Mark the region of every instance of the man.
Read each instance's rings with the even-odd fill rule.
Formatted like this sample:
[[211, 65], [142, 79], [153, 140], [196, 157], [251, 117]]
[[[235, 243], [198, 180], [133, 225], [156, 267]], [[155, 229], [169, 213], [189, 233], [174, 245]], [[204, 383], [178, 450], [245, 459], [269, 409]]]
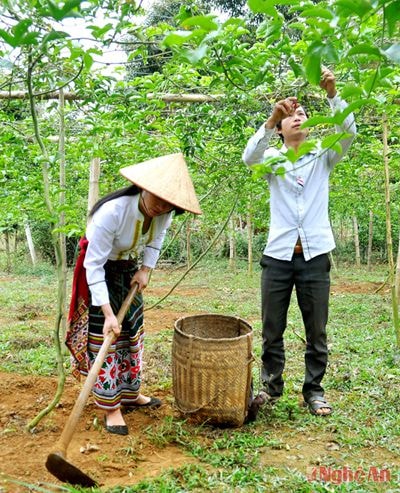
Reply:
[[[262, 368], [262, 379], [268, 401], [273, 403], [282, 395], [284, 383], [282, 377], [285, 361], [283, 336], [287, 323], [287, 314], [294, 285], [306, 332], [305, 377], [302, 391], [305, 404], [313, 415], [329, 415], [332, 411], [332, 407], [325, 398], [321, 382], [326, 370], [328, 354], [326, 332], [330, 283], [330, 263], [328, 254], [335, 246], [328, 215], [329, 176], [334, 166], [347, 151], [356, 133], [354, 118], [351, 113], [335, 131], [345, 133], [340, 141], [342, 152], [331, 149], [315, 149], [300, 157], [293, 163], [284, 158], [283, 163], [272, 165], [272, 171], [266, 175], [270, 190], [270, 227], [268, 241], [261, 260], [262, 316], [263, 329]], [[244, 162], [248, 165], [260, 163], [271, 157], [284, 157], [284, 153], [291, 148], [297, 151], [308, 135], [308, 129], [303, 129], [302, 125], [307, 119], [307, 114], [295, 97], [289, 97], [276, 103], [269, 118], [249, 141], [243, 155]], [[323, 69], [320, 86], [325, 90], [332, 111], [343, 110], [347, 105], [337, 94], [334, 74], [327, 69]], [[269, 147], [269, 142], [274, 133], [278, 133], [284, 144], [280, 150]], [[275, 168], [284, 166], [284, 175], [274, 173]]]

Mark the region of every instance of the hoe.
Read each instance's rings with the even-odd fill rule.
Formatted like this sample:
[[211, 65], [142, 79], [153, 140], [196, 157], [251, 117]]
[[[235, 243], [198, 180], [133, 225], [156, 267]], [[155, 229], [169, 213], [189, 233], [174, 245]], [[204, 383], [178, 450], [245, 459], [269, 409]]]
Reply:
[[[114, 334], [110, 333], [105, 337], [98, 354], [87, 376], [83, 386], [55, 448], [47, 457], [46, 467], [51, 474], [61, 481], [74, 485], [79, 485], [85, 487], [97, 486], [97, 483], [93, 479], [71, 463], [67, 461], [66, 452], [75, 430], [77, 424], [101, 368], [108, 353], [110, 347], [114, 339]], [[121, 307], [117, 315], [118, 324], [121, 324], [127, 311], [132, 303], [136, 294], [138, 285], [136, 284], [130, 290]]]

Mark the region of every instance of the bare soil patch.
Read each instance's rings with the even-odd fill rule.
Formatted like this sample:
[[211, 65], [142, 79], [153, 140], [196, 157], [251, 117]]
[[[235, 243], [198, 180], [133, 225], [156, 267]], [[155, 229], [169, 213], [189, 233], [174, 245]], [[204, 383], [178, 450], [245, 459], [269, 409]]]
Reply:
[[[90, 400], [84, 411], [68, 450], [67, 460], [106, 487], [135, 484], [144, 478], [156, 476], [169, 467], [176, 467], [196, 461], [178, 447], [169, 445], [164, 448], [155, 447], [143, 437], [143, 430], [161, 420], [167, 415], [173, 415], [174, 411], [166, 394], [160, 392], [157, 396], [163, 399], [164, 405], [157, 411], [138, 410], [125, 416], [130, 430], [130, 436], [119, 436], [107, 434], [101, 425], [103, 414]], [[36, 377], [5, 373], [0, 373], [3, 391], [4, 392], [0, 406], [0, 468], [1, 474], [21, 481], [33, 484], [59, 483], [45, 468], [46, 457], [52, 450], [71, 411], [81, 385], [71, 378], [67, 381], [62, 399], [57, 409], [41, 421], [33, 433], [25, 432], [25, 426], [51, 399], [55, 393], [57, 382], [55, 378]], [[0, 491], [14, 492], [28, 491], [27, 488], [13, 484], [0, 484]]]
[[[53, 399], [57, 385], [57, 378], [51, 378], [0, 372], [2, 391], [0, 406], [0, 492], [15, 493], [30, 491], [27, 487], [4, 481], [5, 477], [35, 485], [60, 484], [45, 468], [46, 459], [57, 441], [79, 393], [82, 385], [68, 376], [61, 403], [50, 415], [43, 419], [33, 433], [25, 431], [26, 424]], [[164, 470], [196, 462], [195, 458], [188, 455], [183, 448], [173, 445], [162, 447], [152, 444], [143, 431], [162, 422], [166, 416], [175, 416], [172, 391], [158, 391], [154, 393], [163, 400], [163, 405], [158, 411], [138, 410], [125, 417], [130, 430], [130, 436], [117, 436], [106, 433], [102, 425], [103, 413], [89, 400], [68, 450], [68, 461], [98, 481], [106, 488], [118, 485], [133, 485], [146, 478], [156, 477]], [[267, 449], [262, 460], [265, 466], [292, 467], [304, 471], [320, 456], [326, 455], [332, 436], [313, 438], [301, 434], [292, 439], [288, 438], [283, 449]], [[146, 314], [146, 331], [156, 333], [163, 330], [173, 329], [175, 320], [187, 314], [170, 310], [165, 303], [162, 308], [155, 308]], [[379, 287], [378, 283], [350, 283], [333, 286], [332, 292], [374, 293]], [[389, 462], [394, 459], [388, 452], [374, 450], [375, 457]], [[150, 290], [152, 294], [163, 295], [168, 290], [159, 288]], [[32, 317], [33, 310], [28, 305], [22, 314]], [[189, 290], [176, 291], [179, 295], [190, 296], [194, 294]], [[330, 456], [335, 455], [336, 451], [329, 451]]]

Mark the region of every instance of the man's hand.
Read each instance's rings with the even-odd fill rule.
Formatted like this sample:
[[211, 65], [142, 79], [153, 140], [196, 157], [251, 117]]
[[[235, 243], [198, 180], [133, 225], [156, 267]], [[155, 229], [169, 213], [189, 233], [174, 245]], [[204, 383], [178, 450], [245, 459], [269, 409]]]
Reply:
[[336, 94], [337, 93], [336, 88], [336, 83], [334, 74], [328, 69], [324, 67], [323, 66], [321, 77], [320, 87], [326, 91], [328, 99], [329, 98], [333, 98]]
[[273, 111], [271, 115], [266, 122], [265, 125], [266, 128], [271, 129], [275, 128], [277, 124], [285, 118], [292, 115], [296, 109], [299, 105], [296, 97], [289, 97], [285, 99], [277, 102], [274, 107]]

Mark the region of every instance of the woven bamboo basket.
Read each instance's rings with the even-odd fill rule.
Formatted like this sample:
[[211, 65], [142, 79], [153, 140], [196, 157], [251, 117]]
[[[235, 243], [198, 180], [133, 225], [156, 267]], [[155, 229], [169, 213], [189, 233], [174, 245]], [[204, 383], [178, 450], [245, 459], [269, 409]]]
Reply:
[[173, 387], [176, 407], [184, 414], [202, 422], [206, 421], [214, 424], [232, 426], [241, 426], [246, 418], [251, 385], [252, 343], [252, 328], [245, 320], [236, 317], [208, 314], [180, 318], [175, 322], [175, 326], [172, 349], [172, 365]]

